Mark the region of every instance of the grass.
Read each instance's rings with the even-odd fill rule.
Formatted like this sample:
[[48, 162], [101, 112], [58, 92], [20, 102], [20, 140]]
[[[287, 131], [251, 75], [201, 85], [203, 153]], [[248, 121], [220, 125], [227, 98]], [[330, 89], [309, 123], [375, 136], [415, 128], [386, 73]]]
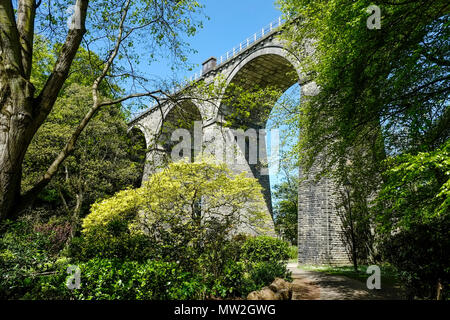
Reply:
[[[358, 271], [356, 272], [352, 266], [322, 266], [306, 265], [302, 265], [298, 267], [304, 270], [308, 270], [321, 272], [332, 275], [344, 276], [366, 283], [367, 278], [371, 275], [366, 273], [367, 265], [358, 266]], [[400, 282], [398, 274], [392, 266], [388, 265], [380, 265], [381, 275], [381, 283], [390, 287], [394, 287], [398, 286]]]
[[298, 247], [296, 246], [291, 245], [290, 247], [289, 245], [289, 262], [296, 262], [298, 258]]

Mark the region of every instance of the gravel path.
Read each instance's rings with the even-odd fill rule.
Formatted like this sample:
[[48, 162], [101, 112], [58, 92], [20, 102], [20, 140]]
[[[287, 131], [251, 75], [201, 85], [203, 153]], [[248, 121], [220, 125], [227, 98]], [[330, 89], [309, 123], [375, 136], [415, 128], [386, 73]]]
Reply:
[[383, 282], [380, 290], [371, 290], [367, 289], [366, 284], [357, 280], [342, 276], [330, 275], [322, 272], [312, 271], [308, 271], [297, 268], [297, 263], [288, 263], [288, 269], [292, 271], [293, 285], [293, 289], [292, 300], [381, 300], [397, 300], [402, 298], [397, 290], [390, 288], [383, 288]]

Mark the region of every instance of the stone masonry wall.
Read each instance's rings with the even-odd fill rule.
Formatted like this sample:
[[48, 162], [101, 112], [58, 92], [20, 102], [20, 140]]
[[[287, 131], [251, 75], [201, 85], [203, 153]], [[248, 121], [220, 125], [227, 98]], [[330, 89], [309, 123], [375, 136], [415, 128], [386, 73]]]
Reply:
[[[311, 264], [322, 265], [326, 264], [335, 265], [349, 264], [349, 259], [341, 235], [341, 221], [336, 212], [335, 205], [334, 185], [329, 179], [323, 178], [316, 183], [312, 178], [307, 178], [302, 182], [300, 182], [298, 192], [299, 200], [298, 217], [298, 243], [299, 253], [298, 260], [299, 264]], [[298, 176], [302, 177], [301, 169]]]

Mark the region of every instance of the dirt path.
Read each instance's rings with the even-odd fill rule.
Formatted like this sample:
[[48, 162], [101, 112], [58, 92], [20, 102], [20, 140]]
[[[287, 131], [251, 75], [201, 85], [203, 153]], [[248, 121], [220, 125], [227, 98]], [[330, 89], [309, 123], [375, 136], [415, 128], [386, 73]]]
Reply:
[[329, 275], [321, 272], [313, 271], [307, 271], [297, 268], [297, 263], [288, 263], [288, 269], [292, 271], [293, 285], [293, 291], [292, 300], [381, 300], [401, 299], [400, 293], [392, 288], [383, 288], [379, 290], [371, 290], [367, 289], [366, 284], [357, 280], [342, 276]]

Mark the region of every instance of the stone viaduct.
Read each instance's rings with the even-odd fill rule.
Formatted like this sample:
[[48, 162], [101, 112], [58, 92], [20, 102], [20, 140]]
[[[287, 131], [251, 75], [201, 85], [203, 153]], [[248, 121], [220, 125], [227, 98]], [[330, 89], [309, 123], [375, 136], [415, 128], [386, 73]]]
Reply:
[[[265, 141], [265, 132], [266, 118], [256, 116], [252, 126], [257, 134], [251, 134], [241, 141], [236, 137], [236, 131], [223, 125], [227, 113], [233, 106], [225, 105], [220, 95], [215, 99], [202, 99], [198, 97], [190, 96], [190, 91], [185, 88], [172, 92], [178, 94], [178, 100], [168, 99], [140, 114], [129, 123], [129, 130], [138, 129], [144, 134], [148, 150], [143, 180], [147, 179], [150, 174], [166, 163], [168, 154], [174, 146], [173, 133], [176, 128], [184, 128], [196, 138], [190, 142], [191, 156], [204, 151], [226, 162], [234, 172], [245, 172], [249, 175], [258, 179], [264, 190], [267, 214], [272, 218], [272, 209], [269, 177], [267, 168], [268, 164]], [[287, 47], [279, 37], [282, 22], [280, 18], [217, 60], [214, 56], [203, 62], [201, 76], [194, 78], [195, 82], [202, 80], [206, 84], [215, 83], [220, 77], [224, 92], [234, 83], [249, 89], [256, 87], [263, 88], [270, 86], [278, 88], [282, 93], [296, 83], [300, 84], [302, 101], [317, 92], [316, 85], [302, 74], [299, 67], [300, 58]], [[298, 219], [298, 245], [299, 255], [298, 260], [300, 264], [344, 264], [349, 262], [341, 237], [340, 221], [336, 212], [334, 198], [334, 190], [332, 182], [326, 179], [315, 183], [312, 178], [304, 176], [299, 167], [300, 182], [298, 193], [299, 206]], [[257, 161], [250, 161], [252, 147], [256, 147]], [[232, 157], [227, 156], [232, 145], [234, 152]]]

